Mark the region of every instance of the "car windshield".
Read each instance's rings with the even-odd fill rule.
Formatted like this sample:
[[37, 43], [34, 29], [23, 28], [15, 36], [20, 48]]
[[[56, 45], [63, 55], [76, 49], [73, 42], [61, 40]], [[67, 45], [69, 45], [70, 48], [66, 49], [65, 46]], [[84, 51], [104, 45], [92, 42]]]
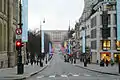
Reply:
[[0, 0], [0, 80], [120, 80], [120, 7], [120, 0]]

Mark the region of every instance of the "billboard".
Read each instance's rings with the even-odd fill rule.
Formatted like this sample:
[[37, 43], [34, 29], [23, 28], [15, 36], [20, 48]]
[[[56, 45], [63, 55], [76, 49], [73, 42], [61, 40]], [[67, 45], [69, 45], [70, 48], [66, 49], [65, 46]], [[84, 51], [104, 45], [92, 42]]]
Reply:
[[42, 29], [42, 33], [41, 37], [42, 35], [41, 39], [42, 37], [42, 43], [41, 41], [42, 44], [42, 48], [41, 46], [42, 50], [42, 53], [44, 53], [44, 31]]
[[116, 0], [117, 2], [117, 41], [120, 41], [120, 0]]
[[85, 39], [85, 30], [83, 30], [82, 33], [82, 53], [85, 53], [85, 44], [86, 46]]
[[22, 0], [22, 24], [23, 22], [22, 29], [22, 42], [28, 42], [28, 0]]

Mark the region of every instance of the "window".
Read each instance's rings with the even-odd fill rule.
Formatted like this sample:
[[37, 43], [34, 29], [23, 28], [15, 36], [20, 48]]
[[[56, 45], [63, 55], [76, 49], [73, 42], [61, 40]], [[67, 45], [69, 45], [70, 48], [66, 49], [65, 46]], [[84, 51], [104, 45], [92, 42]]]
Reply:
[[96, 49], [96, 44], [97, 46], [96, 41], [95, 39], [95, 41], [91, 41], [91, 49]]
[[4, 51], [8, 50], [6, 49], [6, 45], [7, 41], [6, 43], [6, 36], [7, 38], [6, 34], [7, 30], [6, 31], [6, 27], [7, 29], [6, 24], [4, 24]]
[[103, 45], [103, 50], [110, 50], [111, 45], [111, 41], [109, 40], [103, 40], [103, 44], [102, 47]]
[[96, 16], [92, 18], [91, 21], [91, 28], [95, 27], [96, 25]]
[[114, 24], [117, 24], [117, 16], [118, 15], [114, 14], [115, 19], [113, 20], [115, 20]]
[[4, 13], [6, 14], [7, 13], [6, 10], [6, 0], [4, 0]]
[[111, 18], [109, 13], [108, 15], [108, 23], [110, 26], [111, 22]]
[[96, 29], [93, 29], [91, 32], [91, 36], [92, 40], [94, 38], [96, 38]]
[[0, 12], [2, 12], [2, 1], [4, 0], [0, 0]]
[[120, 51], [120, 41], [116, 41], [116, 46], [118, 51]]

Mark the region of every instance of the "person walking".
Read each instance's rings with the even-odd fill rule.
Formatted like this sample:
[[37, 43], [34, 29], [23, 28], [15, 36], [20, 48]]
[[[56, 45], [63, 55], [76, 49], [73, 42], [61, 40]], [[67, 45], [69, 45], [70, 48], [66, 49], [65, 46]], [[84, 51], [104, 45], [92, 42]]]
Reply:
[[106, 66], [108, 67], [109, 62], [106, 58]]

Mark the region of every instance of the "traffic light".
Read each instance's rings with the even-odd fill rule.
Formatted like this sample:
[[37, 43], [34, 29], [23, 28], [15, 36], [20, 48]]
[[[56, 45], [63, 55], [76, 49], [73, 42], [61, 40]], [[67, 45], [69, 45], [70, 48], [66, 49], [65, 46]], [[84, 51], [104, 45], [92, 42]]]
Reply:
[[21, 46], [21, 40], [17, 40], [16, 43], [16, 50], [19, 50]]
[[24, 44], [24, 43], [21, 42], [21, 40], [17, 40], [16, 43], [16, 50], [18, 50], [25, 45]]

